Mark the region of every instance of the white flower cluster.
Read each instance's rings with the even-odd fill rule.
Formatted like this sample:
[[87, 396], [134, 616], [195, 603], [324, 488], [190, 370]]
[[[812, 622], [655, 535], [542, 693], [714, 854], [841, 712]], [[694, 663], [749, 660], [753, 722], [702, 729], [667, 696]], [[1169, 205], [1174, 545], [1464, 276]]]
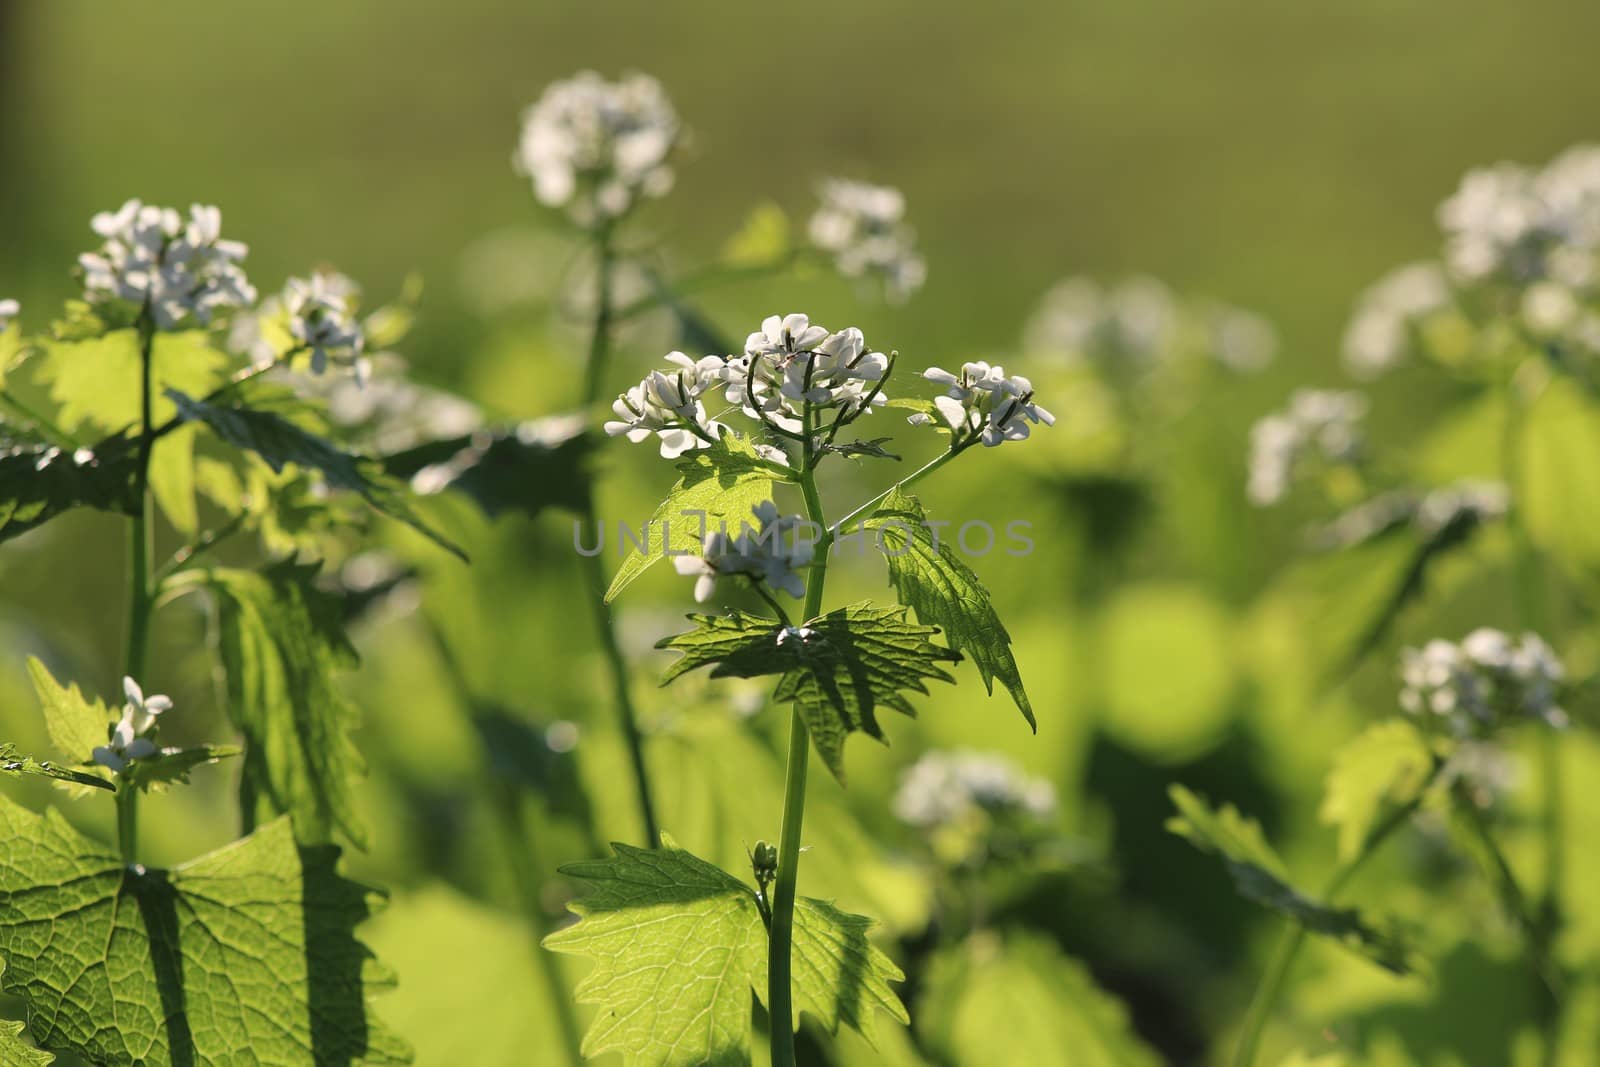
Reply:
[[569, 79], [551, 84], [536, 103], [526, 110], [514, 164], [518, 172], [532, 179], [536, 197], [547, 206], [566, 208], [575, 220], [586, 227], [624, 215], [643, 197], [660, 197], [670, 190], [674, 177], [668, 161], [680, 135], [679, 119], [658, 80], [635, 72], [613, 83], [588, 70]]
[[[1006, 376], [1003, 367], [980, 361], [963, 364], [960, 375], [935, 367], [923, 372], [927, 380], [947, 387], [947, 392], [934, 400], [934, 405], [949, 425], [954, 437], [953, 446], [980, 440], [987, 447], [997, 446], [1006, 441], [1027, 439], [1033, 424], [1055, 425], [1055, 416], [1034, 402], [1034, 391], [1030, 380], [1021, 376]], [[925, 425], [934, 421], [925, 412], [907, 418], [914, 425]]]
[[145, 735], [161, 715], [172, 707], [172, 701], [165, 695], [145, 696], [136, 681], [130, 677], [124, 677], [123, 682], [126, 701], [122, 717], [114, 728], [107, 745], [94, 747], [92, 754], [94, 761], [116, 772], [122, 772], [131, 760], [146, 758], [159, 752], [157, 746]]
[[316, 271], [308, 278], [290, 278], [286, 284], [281, 300], [288, 317], [288, 328], [297, 345], [311, 351], [310, 368], [313, 374], [324, 374], [331, 362], [351, 368], [358, 384], [364, 384], [371, 368], [364, 354], [365, 332], [356, 314], [359, 301], [360, 287], [344, 274]]
[[721, 435], [722, 425], [708, 417], [703, 398], [711, 389], [724, 383], [727, 362], [722, 356], [708, 355], [697, 361], [676, 350], [665, 358], [678, 369], [674, 371], [654, 370], [640, 383], [618, 397], [612, 406], [617, 419], [603, 424], [608, 435], [624, 435], [636, 444], [655, 434], [660, 438], [660, 454], [666, 458], [675, 458], [691, 450], [709, 445]]
[[805, 314], [766, 317], [760, 330], [747, 335], [744, 355], [726, 361], [727, 400], [741, 407], [747, 416], [769, 422], [791, 432], [800, 432], [805, 405], [834, 410], [834, 417], [850, 419], [871, 411], [871, 406], [885, 399], [879, 385], [890, 367], [887, 355], [868, 349], [861, 331], [853, 327], [832, 333], [820, 325], [813, 325]]
[[1428, 317], [1448, 307], [1452, 300], [1451, 289], [1443, 271], [1435, 262], [1418, 262], [1396, 269], [1365, 291], [1360, 298], [1353, 318], [1344, 335], [1342, 352], [1346, 369], [1359, 378], [1370, 379], [1405, 361], [1412, 349], [1415, 333]]
[[1293, 393], [1287, 410], [1261, 418], [1252, 428], [1250, 465], [1247, 492], [1250, 500], [1260, 507], [1276, 503], [1286, 496], [1298, 470], [1308, 463], [1318, 461], [1331, 464], [1348, 463], [1359, 457], [1362, 441], [1359, 423], [1366, 410], [1366, 399], [1356, 392], [1306, 389]]
[[96, 214], [90, 224], [104, 242], [97, 251], [79, 256], [87, 300], [91, 305], [115, 301], [148, 308], [154, 323], [163, 330], [179, 329], [191, 323], [208, 324], [217, 311], [251, 305], [257, 296], [239, 265], [249, 251], [245, 244], [221, 238], [221, 214], [216, 206], [192, 205], [187, 223], [176, 209], [157, 207], [132, 198], [117, 211]]
[[20, 304], [13, 299], [0, 300], [0, 332], [5, 332], [20, 312]]
[[1534, 717], [1557, 727], [1566, 725], [1566, 714], [1556, 705], [1557, 689], [1564, 676], [1563, 667], [1547, 643], [1535, 634], [1525, 633], [1518, 640], [1499, 630], [1480, 627], [1458, 643], [1435, 639], [1422, 648], [1403, 651], [1401, 705], [1410, 714], [1439, 716], [1456, 736], [1480, 734], [1501, 723]]
[[836, 178], [823, 181], [819, 191], [821, 202], [808, 225], [811, 242], [832, 256], [837, 269], [848, 278], [881, 277], [888, 298], [896, 302], [907, 298], [926, 281], [926, 263], [915, 249], [915, 232], [905, 221], [905, 196], [896, 188]]
[[1438, 219], [1447, 237], [1445, 261], [1453, 276], [1466, 284], [1496, 280], [1522, 285], [1547, 279], [1576, 290], [1590, 290], [1600, 277], [1600, 146], [1580, 146], [1563, 153], [1542, 170], [1510, 163], [1474, 170], [1465, 175], [1458, 190], [1439, 207]]
[[1161, 280], [1139, 275], [1108, 286], [1086, 277], [1072, 277], [1059, 282], [1046, 293], [1025, 329], [1024, 342], [1030, 351], [1061, 358], [1071, 363], [1098, 363], [1122, 373], [1144, 371], [1177, 359], [1200, 357], [1240, 372], [1257, 370], [1271, 362], [1277, 350], [1277, 336], [1269, 323], [1256, 313], [1210, 301], [1180, 300]]
[[1028, 776], [1010, 760], [996, 754], [960, 749], [947, 752], [929, 752], [903, 773], [892, 806], [897, 817], [908, 824], [925, 830], [959, 823], [981, 813], [996, 816], [1019, 815], [1043, 820], [1055, 815], [1056, 793], [1049, 781]]
[[[724, 529], [709, 531], [704, 539], [702, 556], [675, 556], [674, 565], [679, 575], [697, 577], [694, 594], [697, 602], [704, 602], [713, 597], [718, 577], [742, 574], [800, 599], [806, 593], [803, 572], [813, 561], [815, 545], [814, 531], [802, 515], [780, 516], [776, 504], [769, 499], [752, 508], [757, 524], [744, 523], [736, 534]], [[802, 530], [812, 532], [812, 536], [801, 536]]]

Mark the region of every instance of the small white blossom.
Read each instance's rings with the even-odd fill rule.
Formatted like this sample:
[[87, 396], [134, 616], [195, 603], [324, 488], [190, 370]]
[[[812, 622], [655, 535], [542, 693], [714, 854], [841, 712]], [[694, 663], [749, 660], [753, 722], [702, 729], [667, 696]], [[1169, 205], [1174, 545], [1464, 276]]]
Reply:
[[679, 369], [672, 371], [655, 370], [639, 384], [618, 397], [612, 407], [618, 419], [604, 423], [604, 430], [611, 436], [624, 435], [636, 444], [655, 434], [660, 438], [660, 454], [666, 458], [675, 458], [694, 449], [709, 446], [721, 433], [723, 426], [708, 416], [702, 397], [710, 390], [723, 383], [726, 364], [722, 357], [712, 355], [695, 360], [680, 352], [671, 352], [665, 359]]
[[642, 74], [630, 74], [610, 83], [593, 71], [584, 71], [569, 79], [551, 84], [538, 101], [524, 112], [522, 134], [513, 161], [518, 172], [532, 179], [536, 198], [550, 207], [564, 207], [580, 225], [591, 225], [626, 214], [641, 198], [663, 196], [674, 183], [669, 159], [680, 136], [679, 119], [658, 80]]
[[19, 302], [13, 299], [0, 300], [0, 332], [7, 330], [20, 311]]
[[1275, 503], [1286, 495], [1298, 470], [1312, 461], [1335, 464], [1351, 462], [1358, 457], [1363, 440], [1359, 423], [1366, 410], [1366, 400], [1359, 393], [1327, 390], [1299, 390], [1292, 394], [1288, 410], [1261, 418], [1252, 428], [1248, 494], [1251, 501], [1261, 507]]
[[834, 417], [854, 419], [885, 399], [879, 385], [889, 369], [888, 356], [869, 349], [860, 330], [853, 327], [834, 333], [811, 323], [807, 315], [797, 313], [784, 316], [771, 315], [763, 321], [762, 329], [747, 336], [744, 355], [728, 360], [723, 372], [727, 399], [753, 418], [761, 418], [791, 432], [800, 432], [806, 405], [835, 409]]
[[220, 209], [194, 204], [186, 223], [176, 209], [146, 205], [134, 198], [117, 211], [97, 214], [90, 224], [104, 242], [97, 251], [79, 256], [87, 301], [93, 305], [115, 301], [147, 309], [158, 328], [171, 331], [196, 323], [206, 326], [218, 311], [249, 306], [257, 297], [240, 266], [249, 249], [242, 243], [220, 238]]
[[122, 717], [114, 728], [107, 745], [94, 747], [92, 754], [96, 762], [116, 772], [122, 772], [131, 760], [146, 758], [159, 751], [153, 741], [144, 736], [156, 722], [159, 716], [171, 708], [173, 702], [165, 695], [145, 696], [140, 687], [130, 676], [123, 679], [126, 702]]
[[1346, 367], [1354, 376], [1370, 379], [1405, 361], [1412, 348], [1414, 331], [1423, 320], [1450, 305], [1452, 293], [1443, 272], [1436, 263], [1420, 262], [1401, 267], [1387, 275], [1363, 293], [1343, 339], [1343, 359]]
[[1482, 733], [1506, 721], [1535, 717], [1554, 726], [1566, 725], [1566, 715], [1556, 704], [1557, 689], [1564, 676], [1562, 665], [1548, 645], [1535, 634], [1525, 633], [1518, 640], [1499, 630], [1479, 628], [1458, 643], [1436, 639], [1417, 649], [1403, 651], [1401, 705], [1409, 714], [1439, 716], [1454, 734], [1465, 736]]
[[[924, 379], [947, 387], [946, 393], [933, 401], [958, 441], [976, 438], [989, 448], [1007, 441], [1027, 439], [1033, 423], [1054, 426], [1055, 416], [1033, 401], [1034, 391], [1030, 380], [1020, 376], [1006, 376], [1002, 367], [979, 361], [963, 364], [960, 375], [935, 367], [924, 371]], [[925, 418], [915, 420], [920, 425], [932, 420]]]
[[365, 331], [356, 315], [360, 291], [356, 283], [341, 273], [317, 271], [308, 278], [290, 278], [281, 298], [287, 316], [289, 332], [298, 346], [311, 350], [310, 368], [313, 374], [322, 375], [331, 362], [352, 368], [358, 384], [365, 384], [371, 368], [364, 355]]
[[1042, 820], [1053, 816], [1056, 809], [1055, 790], [1048, 781], [1028, 776], [1011, 761], [1000, 755], [961, 749], [951, 752], [930, 752], [902, 773], [892, 807], [897, 817], [910, 825], [928, 830], [957, 823], [982, 812], [994, 816], [1019, 815]]
[[818, 248], [831, 254], [838, 270], [849, 278], [882, 277], [888, 297], [895, 302], [906, 298], [926, 281], [926, 264], [915, 248], [915, 232], [904, 222], [905, 204], [903, 194], [895, 188], [835, 178], [823, 182], [819, 191], [821, 204], [808, 223], [810, 238]]
[[[814, 532], [803, 515], [780, 516], [775, 503], [769, 500], [753, 507], [756, 524], [744, 523], [739, 532], [731, 534], [725, 529], [709, 531], [704, 539], [702, 556], [676, 556], [673, 563], [679, 575], [697, 577], [694, 594], [697, 602], [705, 602], [714, 595], [717, 578], [741, 573], [800, 599], [805, 593], [804, 570], [812, 563], [815, 549]], [[802, 630], [790, 635], [804, 640], [809, 634]]]

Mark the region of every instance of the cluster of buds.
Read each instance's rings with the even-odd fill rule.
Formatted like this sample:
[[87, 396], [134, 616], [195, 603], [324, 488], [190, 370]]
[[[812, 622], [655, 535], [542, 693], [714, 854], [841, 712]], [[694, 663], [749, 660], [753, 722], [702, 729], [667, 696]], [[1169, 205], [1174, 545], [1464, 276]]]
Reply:
[[593, 226], [626, 214], [641, 198], [662, 196], [671, 189], [674, 175], [668, 161], [681, 133], [679, 119], [658, 80], [642, 74], [631, 74], [614, 83], [589, 70], [551, 85], [524, 114], [522, 134], [513, 160], [517, 171], [531, 179], [536, 197], [547, 206], [563, 208], [581, 225]]
[[257, 298], [240, 265], [248, 250], [245, 244], [221, 238], [221, 211], [214, 206], [192, 205], [187, 223], [176, 209], [157, 207], [132, 198], [117, 211], [95, 214], [90, 226], [104, 240], [99, 250], [79, 256], [86, 300], [92, 304], [120, 303], [147, 310], [158, 329], [177, 330], [193, 323], [208, 325], [218, 311], [251, 305]]
[[[979, 442], [989, 448], [1007, 441], [1027, 439], [1033, 424], [1055, 425], [1054, 415], [1034, 402], [1034, 392], [1031, 382], [1023, 376], [1007, 376], [1001, 366], [980, 362], [963, 363], [960, 375], [934, 367], [923, 372], [926, 379], [947, 388], [946, 393], [932, 401], [952, 433], [952, 448], [960, 448]], [[920, 412], [907, 418], [914, 426], [934, 423], [931, 415]]]
[[1355, 313], [1344, 335], [1342, 353], [1345, 366], [1354, 376], [1369, 379], [1404, 361], [1414, 346], [1417, 333], [1431, 316], [1449, 307], [1452, 302], [1452, 293], [1444, 272], [1437, 263], [1420, 262], [1406, 265], [1391, 272], [1365, 291], [1358, 300]]
[[819, 187], [820, 205], [809, 221], [809, 234], [813, 245], [830, 255], [840, 273], [849, 278], [880, 277], [890, 301], [904, 301], [926, 281], [926, 264], [915, 248], [915, 231], [905, 222], [905, 198], [897, 188], [841, 179], [828, 179]]
[[126, 701], [123, 714], [112, 731], [107, 745], [94, 747], [92, 754], [94, 761], [120, 774], [131, 761], [150, 757], [160, 751], [152, 740], [146, 735], [161, 715], [172, 707], [172, 701], [165, 695], [145, 696], [136, 681], [130, 677], [124, 677], [123, 682]]
[[1366, 399], [1357, 392], [1326, 390], [1297, 390], [1291, 397], [1288, 409], [1259, 419], [1251, 430], [1251, 454], [1247, 492], [1251, 501], [1261, 507], [1276, 503], [1286, 496], [1297, 474], [1313, 463], [1346, 464], [1358, 459], [1363, 441], [1359, 423], [1366, 410]]
[[1516, 639], [1497, 629], [1478, 628], [1458, 643], [1436, 639], [1417, 649], [1408, 649], [1403, 653], [1401, 707], [1413, 715], [1438, 717], [1456, 737], [1484, 735], [1500, 725], [1531, 718], [1559, 727], [1565, 725], [1568, 718], [1556, 702], [1557, 692], [1564, 675], [1563, 667], [1545, 640], [1529, 632]]
[[755, 524], [745, 523], [737, 534], [731, 534], [725, 529], [709, 531], [704, 539], [702, 556], [675, 556], [674, 565], [679, 575], [697, 577], [694, 593], [697, 602], [705, 602], [715, 594], [717, 578], [741, 574], [756, 582], [799, 598], [805, 595], [804, 571], [812, 562], [815, 546], [814, 529], [802, 515], [781, 516], [775, 503], [769, 500], [754, 506]]

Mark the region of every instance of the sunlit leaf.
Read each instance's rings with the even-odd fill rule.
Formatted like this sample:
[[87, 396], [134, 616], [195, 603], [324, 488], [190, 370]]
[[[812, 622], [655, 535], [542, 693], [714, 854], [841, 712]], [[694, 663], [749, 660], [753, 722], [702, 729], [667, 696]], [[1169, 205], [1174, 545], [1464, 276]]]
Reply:
[[20, 1039], [25, 1025], [19, 1021], [0, 1020], [0, 1062], [15, 1067], [45, 1067], [54, 1062], [54, 1056], [48, 1052], [31, 1047]]
[[1341, 860], [1354, 858], [1374, 826], [1386, 814], [1415, 800], [1426, 782], [1435, 759], [1429, 745], [1413, 725], [1398, 719], [1372, 725], [1334, 755], [1320, 812], [1321, 820], [1338, 828], [1338, 849]]
[[107, 790], [114, 790], [114, 786], [103, 777], [65, 767], [50, 761], [42, 761], [19, 753], [11, 742], [0, 742], [0, 774], [10, 774], [42, 777], [69, 784]]
[[[141, 418], [141, 365], [137, 330], [122, 329], [84, 341], [46, 341], [38, 374], [48, 385], [51, 397], [60, 407], [56, 420], [70, 432], [86, 424], [108, 433], [137, 425]], [[202, 396], [225, 381], [230, 358], [213, 347], [207, 333], [191, 332], [156, 334], [153, 342], [151, 378], [152, 406], [151, 423], [157, 426], [175, 414], [173, 400], [165, 395], [167, 390]]]

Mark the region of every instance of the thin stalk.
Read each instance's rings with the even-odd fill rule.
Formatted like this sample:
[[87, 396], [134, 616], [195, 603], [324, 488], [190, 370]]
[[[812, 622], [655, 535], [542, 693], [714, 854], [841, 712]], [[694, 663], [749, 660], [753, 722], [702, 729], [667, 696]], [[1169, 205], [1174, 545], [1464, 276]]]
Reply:
[[[154, 440], [152, 432], [152, 352], [155, 333], [154, 326], [145, 314], [139, 321], [141, 369], [141, 400], [140, 435], [135, 474], [135, 496], [139, 509], [130, 524], [129, 547], [129, 610], [127, 626], [124, 674], [142, 682], [147, 659], [152, 591], [151, 583], [153, 511], [148, 484], [149, 463]], [[119, 848], [124, 865], [137, 865], [137, 815], [138, 789], [123, 783], [116, 793]]]
[[0, 389], [0, 404], [10, 408], [24, 419], [34, 424], [38, 431], [58, 447], [75, 449], [81, 446], [76, 439], [9, 391]]
[[[837, 522], [839, 534], [848, 533], [851, 526], [857, 521], [867, 515], [895, 491], [906, 489], [934, 472], [960, 454], [965, 448], [946, 451], [849, 513]], [[831, 534], [824, 533], [823, 544], [831, 544], [833, 539]]]
[[[584, 557], [582, 568], [586, 586], [586, 599], [591, 602], [596, 630], [610, 673], [615, 709], [629, 752], [647, 849], [659, 845], [659, 831], [637, 717], [631, 695], [626, 661], [617, 638], [613, 613], [605, 598], [608, 585], [603, 563], [598, 554]], [[610, 335], [614, 317], [612, 282], [613, 253], [610, 228], [603, 225], [594, 231], [597, 276], [595, 317], [585, 373], [583, 403], [585, 410], [592, 408], [600, 397], [610, 352]], [[592, 486], [585, 493], [580, 520], [592, 525], [598, 520]]]
[[[1232, 1061], [1233, 1067], [1253, 1067], [1263, 1032], [1281, 994], [1307, 933], [1304, 924], [1295, 922], [1280, 941], [1257, 989], [1247, 1013], [1241, 1037]], [[1444, 762], [1436, 761], [1428, 778], [1411, 801], [1395, 810], [1369, 832], [1357, 854], [1336, 869], [1323, 890], [1323, 900], [1329, 904], [1385, 841], [1414, 814], [1444, 767]]]
[[[810, 744], [808, 729], [797, 707], [791, 708], [790, 736], [778, 865], [773, 894], [769, 950], [768, 1001], [770, 1020], [770, 1048], [773, 1067], [795, 1067], [791, 969], [794, 909], [796, 896]], [[805, 416], [806, 442], [801, 449], [799, 478], [809, 520], [822, 530], [828, 530], [816, 484], [810, 437], [810, 409]], [[804, 605], [804, 619], [809, 620], [821, 613], [828, 560], [827, 538], [811, 564]]]

